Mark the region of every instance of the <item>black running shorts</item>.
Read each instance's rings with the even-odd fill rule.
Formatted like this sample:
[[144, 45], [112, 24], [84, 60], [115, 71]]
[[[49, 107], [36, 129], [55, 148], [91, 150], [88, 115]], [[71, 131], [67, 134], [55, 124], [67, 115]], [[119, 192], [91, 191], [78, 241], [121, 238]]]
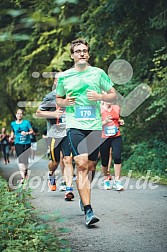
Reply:
[[92, 161], [96, 161], [98, 159], [99, 145], [100, 147], [101, 131], [99, 130], [85, 130], [75, 129], [73, 128], [68, 130], [68, 136], [70, 143], [73, 156], [79, 156], [77, 155], [88, 153], [88, 159]]

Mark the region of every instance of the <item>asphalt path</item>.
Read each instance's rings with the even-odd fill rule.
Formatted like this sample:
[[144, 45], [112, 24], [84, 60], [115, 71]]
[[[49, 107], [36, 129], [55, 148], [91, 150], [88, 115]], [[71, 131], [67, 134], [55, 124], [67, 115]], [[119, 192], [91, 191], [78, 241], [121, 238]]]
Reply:
[[[146, 252], [167, 252], [167, 187], [152, 183], [148, 183], [147, 178], [143, 179], [135, 180], [129, 177], [123, 177], [122, 182], [125, 186], [125, 191], [119, 192], [114, 190], [104, 191], [102, 185], [102, 177], [100, 172], [97, 173], [92, 186], [92, 202], [93, 210], [100, 220], [97, 224], [90, 228], [85, 227], [84, 216], [78, 205], [79, 198], [75, 182], [73, 183], [74, 187], [75, 199], [71, 202], [64, 201], [64, 192], [59, 192], [58, 188], [55, 192], [49, 192], [47, 184], [47, 166], [48, 160], [44, 159], [36, 158], [35, 162], [30, 164], [30, 173], [29, 186], [33, 190], [32, 195], [33, 197], [32, 202], [33, 206], [43, 214], [48, 214], [57, 213], [62, 221], [53, 223], [56, 227], [67, 230], [67, 233], [62, 234], [62, 238], [69, 240], [69, 245], [73, 252], [77, 252], [81, 251], [86, 252], [96, 252], [100, 251], [105, 252], [129, 252], [133, 251]], [[0, 161], [0, 169], [2, 176], [9, 180], [10, 186], [14, 186], [19, 178], [16, 161], [12, 160], [10, 164], [5, 165]], [[57, 187], [59, 187], [61, 175], [58, 168], [57, 181]]]

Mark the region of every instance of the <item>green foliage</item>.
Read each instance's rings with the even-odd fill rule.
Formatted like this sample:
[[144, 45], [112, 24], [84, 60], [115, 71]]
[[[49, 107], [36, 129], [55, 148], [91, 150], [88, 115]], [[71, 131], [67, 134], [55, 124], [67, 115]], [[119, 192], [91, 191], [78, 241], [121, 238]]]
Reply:
[[[154, 68], [149, 71], [152, 71], [154, 74], [154, 78], [152, 88], [152, 95], [153, 99], [152, 103], [149, 108], [149, 111], [151, 111], [152, 115], [146, 119], [149, 121], [150, 120], [155, 120], [159, 117], [161, 117], [161, 120], [164, 125], [163, 120], [165, 118], [167, 118], [167, 113], [166, 109], [167, 105], [167, 95], [166, 91], [167, 83], [167, 68], [166, 64], [167, 58], [167, 48], [165, 47], [163, 47], [155, 52], [153, 60], [154, 64]], [[165, 133], [165, 132], [166, 131], [162, 132]]]
[[150, 141], [148, 142], [142, 142], [136, 145], [132, 145], [130, 149], [131, 154], [130, 156], [123, 165], [123, 168], [128, 171], [129, 170], [138, 171], [141, 173], [145, 173], [149, 170], [150, 170], [156, 175], [163, 176], [161, 175], [166, 175], [167, 169], [167, 149], [166, 145], [162, 142], [156, 141]]
[[[68, 62], [71, 61], [66, 48], [63, 51], [63, 43], [62, 35], [66, 37], [70, 35], [72, 26], [75, 25], [78, 20], [74, 15], [66, 15], [66, 10], [65, 5], [70, 8], [72, 4], [75, 5], [76, 1], [51, 1], [46, 3], [32, 0], [28, 3], [19, 0], [17, 1], [12, 1], [9, 7], [3, 0], [0, 5], [3, 8], [0, 29], [1, 59], [0, 67], [1, 79], [0, 91], [3, 95], [0, 104], [2, 107], [5, 103], [5, 110], [9, 113], [11, 113], [13, 118], [17, 107], [17, 103], [22, 100], [37, 100], [41, 101], [44, 95], [50, 91], [53, 83], [53, 75], [49, 78], [42, 78], [42, 72], [56, 72], [66, 67], [64, 62]], [[32, 72], [39, 72], [40, 78], [36, 79], [32, 77]], [[6, 115], [5, 111], [1, 110], [3, 119]]]
[[40, 252], [47, 251], [70, 251], [70, 249], [66, 247], [66, 243], [62, 244], [65, 249], [60, 249], [60, 243], [58, 238], [56, 238], [56, 232], [54, 228], [55, 227], [49, 228], [46, 221], [56, 221], [57, 217], [53, 212], [51, 216], [43, 217], [41, 222], [40, 220], [32, 207], [29, 202], [30, 192], [21, 188], [14, 191], [9, 191], [6, 181], [0, 177], [0, 199], [1, 197], [0, 206], [0, 239], [1, 237], [0, 251], [8, 252], [9, 251], [16, 251], [14, 252], [25, 251]]
[[[54, 73], [58, 71], [63, 71], [73, 65], [69, 53], [69, 45], [72, 40], [78, 37], [83, 37], [89, 41], [91, 48], [90, 52], [91, 56], [90, 60], [90, 64], [103, 68], [107, 72], [109, 66], [114, 59], [123, 59], [128, 61], [133, 67], [133, 78], [125, 85], [115, 85], [116, 90], [126, 97], [135, 87], [144, 82], [150, 86], [152, 91], [150, 97], [133, 112], [132, 114], [125, 118], [125, 125], [122, 129], [122, 134], [124, 137], [124, 162], [131, 156], [131, 146], [148, 141], [153, 145], [154, 141], [167, 142], [167, 114], [166, 110], [167, 94], [166, 95], [167, 71], [166, 62], [167, 58], [166, 45], [167, 23], [167, 0], [142, 0], [144, 1], [134, 0], [121, 1], [113, 0], [94, 0], [90, 1], [62, 0], [52, 0], [48, 2], [37, 0], [32, 0], [27, 2], [20, 0], [11, 0], [7, 2], [3, 0], [0, 4], [1, 10], [0, 37], [1, 50], [0, 53], [1, 60], [0, 65], [0, 91], [1, 95], [0, 106], [0, 113], [2, 120], [0, 126], [8, 126], [13, 119], [19, 101], [41, 101], [44, 95], [50, 91], [52, 86]], [[36, 120], [31, 117], [37, 108], [26, 108], [28, 119], [34, 122], [34, 127], [36, 123], [41, 130], [45, 125], [44, 120]], [[53, 72], [50, 78], [43, 78], [43, 72]], [[39, 72], [39, 78], [32, 78], [32, 72]]]

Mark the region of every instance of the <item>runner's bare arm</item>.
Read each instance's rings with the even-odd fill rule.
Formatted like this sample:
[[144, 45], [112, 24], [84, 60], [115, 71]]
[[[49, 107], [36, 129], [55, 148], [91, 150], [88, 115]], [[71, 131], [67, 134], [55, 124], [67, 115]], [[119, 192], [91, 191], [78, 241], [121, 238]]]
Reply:
[[37, 117], [40, 118], [60, 118], [63, 113], [64, 112], [60, 109], [55, 110], [57, 111], [43, 111], [39, 109], [37, 109], [36, 114]]
[[71, 106], [75, 104], [75, 101], [76, 97], [72, 96], [71, 97], [72, 92], [70, 93], [64, 98], [65, 97], [56, 96], [56, 102], [58, 106], [63, 107], [67, 106]]

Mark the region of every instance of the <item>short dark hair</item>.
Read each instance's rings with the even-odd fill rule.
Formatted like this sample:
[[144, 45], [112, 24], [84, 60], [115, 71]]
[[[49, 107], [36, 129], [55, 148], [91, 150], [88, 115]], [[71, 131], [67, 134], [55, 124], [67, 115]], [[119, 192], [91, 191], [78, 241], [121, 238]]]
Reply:
[[83, 44], [87, 46], [88, 48], [88, 52], [90, 48], [89, 49], [89, 45], [87, 41], [83, 39], [77, 39], [75, 40], [74, 40], [71, 42], [70, 49], [71, 54], [74, 53], [74, 47], [78, 45]]

